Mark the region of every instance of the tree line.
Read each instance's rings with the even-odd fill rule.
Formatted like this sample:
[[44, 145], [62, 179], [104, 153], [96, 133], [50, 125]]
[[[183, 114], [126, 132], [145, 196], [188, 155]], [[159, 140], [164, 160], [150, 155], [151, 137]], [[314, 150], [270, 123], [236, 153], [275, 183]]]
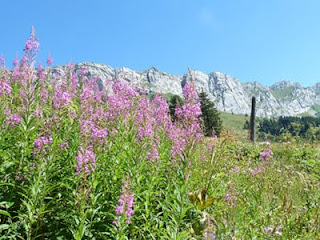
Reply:
[[[313, 117], [309, 116], [299, 117], [288, 116], [284, 117], [265, 119], [267, 118], [259, 119], [258, 124], [258, 135], [260, 139], [271, 138], [274, 140], [278, 140], [282, 138], [282, 136], [289, 133], [292, 137], [300, 137], [304, 139], [313, 140], [320, 140], [320, 117]], [[247, 127], [248, 123], [245, 123], [244, 129]]]

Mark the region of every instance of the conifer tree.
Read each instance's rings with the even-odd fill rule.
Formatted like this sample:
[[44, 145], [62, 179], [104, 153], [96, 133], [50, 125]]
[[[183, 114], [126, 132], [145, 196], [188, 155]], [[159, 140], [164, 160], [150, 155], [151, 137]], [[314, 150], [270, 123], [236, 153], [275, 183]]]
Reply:
[[203, 131], [206, 137], [207, 136], [211, 136], [215, 135], [219, 136], [220, 133], [222, 128], [222, 121], [220, 117], [220, 115], [213, 102], [209, 100], [208, 95], [204, 92], [203, 91], [199, 94], [199, 98], [201, 105], [201, 109], [202, 113], [201, 117], [203, 121]]
[[173, 95], [169, 100], [168, 102], [170, 111], [171, 118], [174, 122], [176, 120], [175, 111], [175, 110], [178, 106], [182, 106], [183, 104], [183, 99], [178, 95]]
[[248, 120], [246, 120], [244, 125], [243, 128], [243, 129], [247, 130], [245, 129], [249, 129], [250, 124]]

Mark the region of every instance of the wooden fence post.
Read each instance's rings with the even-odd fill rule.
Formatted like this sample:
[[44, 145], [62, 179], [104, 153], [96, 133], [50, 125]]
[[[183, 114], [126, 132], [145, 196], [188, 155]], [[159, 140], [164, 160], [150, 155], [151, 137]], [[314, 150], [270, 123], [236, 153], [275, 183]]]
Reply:
[[250, 139], [254, 144], [255, 142], [255, 122], [256, 106], [256, 98], [254, 97], [252, 97], [251, 113], [250, 122]]

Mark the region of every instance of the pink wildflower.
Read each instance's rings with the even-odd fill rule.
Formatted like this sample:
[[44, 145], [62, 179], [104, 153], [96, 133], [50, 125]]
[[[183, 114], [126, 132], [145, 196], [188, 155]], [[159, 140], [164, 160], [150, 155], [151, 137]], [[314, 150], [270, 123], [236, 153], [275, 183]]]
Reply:
[[234, 195], [231, 195], [227, 193], [225, 195], [225, 201], [229, 203], [230, 203], [231, 206], [234, 206], [237, 199], [238, 198]]
[[7, 80], [3, 81], [0, 80], [0, 96], [2, 95], [7, 96], [11, 96], [11, 91], [12, 89], [8, 81]]
[[198, 97], [197, 92], [193, 86], [191, 85], [193, 84], [188, 83], [184, 86], [183, 91], [183, 93], [184, 97], [187, 102], [191, 102], [195, 100]]
[[3, 55], [1, 55], [0, 58], [0, 68], [3, 68], [4, 70], [5, 63], [5, 59]]
[[46, 146], [52, 144], [52, 138], [51, 136], [47, 137], [45, 136], [41, 136], [39, 139], [35, 139], [34, 142], [34, 148], [40, 151], [41, 150]]
[[64, 150], [68, 148], [69, 148], [69, 146], [67, 142], [61, 142], [63, 143], [59, 144], [59, 148], [62, 150]]
[[65, 106], [68, 106], [72, 97], [72, 94], [65, 90], [60, 86], [55, 88], [54, 95], [52, 101], [52, 107], [56, 109], [60, 109]]
[[269, 149], [260, 153], [260, 159], [261, 161], [265, 161], [270, 159], [271, 155], [273, 155], [273, 153], [271, 149]]
[[88, 69], [84, 68], [82, 68], [80, 72], [80, 73], [82, 76], [86, 76], [88, 73], [89, 72]]
[[40, 45], [37, 38], [35, 34], [35, 31], [33, 27], [32, 26], [32, 31], [30, 36], [28, 40], [27, 40], [25, 44], [25, 48], [22, 50], [26, 53], [25, 54], [23, 58], [24, 61], [30, 60], [34, 60], [33, 59], [38, 51], [39, 51], [39, 47]]
[[205, 231], [203, 235], [204, 239], [211, 240], [215, 240], [216, 238], [215, 239], [215, 234], [213, 230], [209, 230]]
[[50, 54], [49, 55], [47, 59], [47, 63], [50, 67], [52, 65], [54, 61]]
[[153, 161], [157, 161], [159, 158], [159, 154], [156, 148], [154, 146], [151, 151], [147, 153], [147, 158], [148, 162], [149, 160]]
[[[128, 178], [123, 184], [122, 189], [122, 193], [119, 200], [118, 199], [118, 204], [116, 207], [115, 212], [116, 210], [116, 215], [124, 217], [127, 219], [126, 222], [127, 224], [131, 223], [131, 217], [134, 213], [133, 206], [135, 205], [134, 200], [134, 192], [133, 194], [130, 190], [130, 181]], [[117, 216], [113, 222], [114, 226], [115, 225], [118, 223], [119, 219]]]
[[20, 115], [16, 114], [13, 114], [7, 118], [7, 120], [11, 126], [15, 127], [19, 125], [22, 120], [22, 117]]
[[13, 66], [15, 67], [19, 64], [19, 60], [17, 56], [16, 56], [13, 61]]
[[75, 169], [76, 167], [77, 174], [76, 172], [76, 176], [80, 175], [81, 172], [85, 173], [85, 175], [87, 175], [91, 173], [95, 168], [95, 155], [92, 147], [90, 147], [86, 149], [82, 149], [81, 151], [78, 151], [78, 155], [76, 158], [77, 163]]

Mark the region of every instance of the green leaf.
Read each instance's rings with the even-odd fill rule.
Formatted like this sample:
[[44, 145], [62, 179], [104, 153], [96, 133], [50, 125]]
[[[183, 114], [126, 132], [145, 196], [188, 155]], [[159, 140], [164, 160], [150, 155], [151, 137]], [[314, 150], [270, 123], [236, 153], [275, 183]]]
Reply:
[[7, 209], [11, 207], [14, 203], [15, 202], [7, 202], [3, 201], [5, 202], [0, 202], [0, 206], [5, 206], [6, 209], [7, 207]]
[[2, 210], [0, 210], [0, 215], [3, 215], [8, 217], [11, 218], [11, 216], [9, 212]]
[[11, 225], [7, 224], [1, 224], [0, 227], [0, 232], [4, 230], [9, 229], [9, 226]]

